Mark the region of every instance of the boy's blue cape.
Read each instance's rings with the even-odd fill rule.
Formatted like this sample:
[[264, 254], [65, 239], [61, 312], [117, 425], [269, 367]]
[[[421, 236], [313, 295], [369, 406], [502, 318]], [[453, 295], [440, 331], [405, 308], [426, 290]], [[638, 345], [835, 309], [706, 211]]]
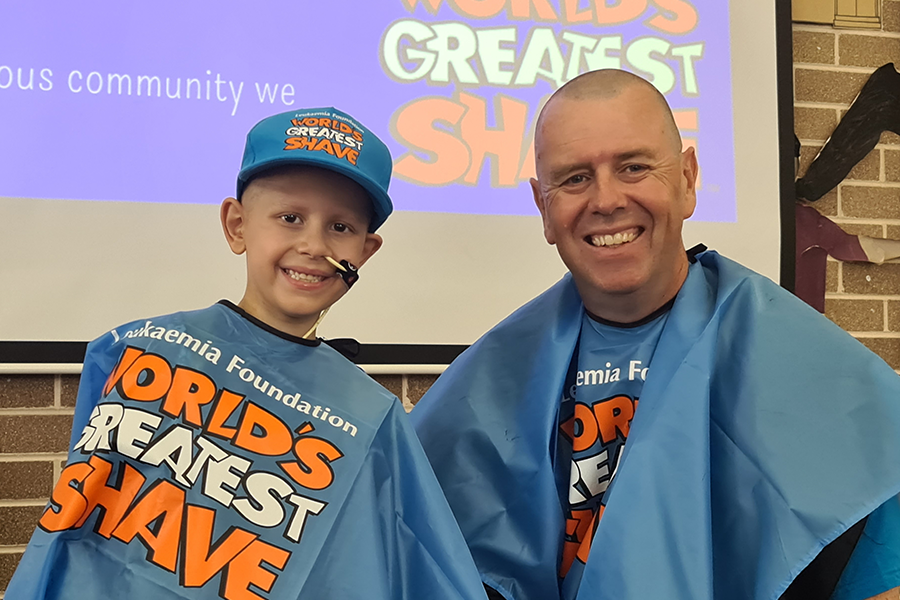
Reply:
[[[429, 598], [465, 599], [484, 598], [484, 591], [462, 537], [399, 401], [327, 345], [307, 346], [277, 336], [220, 304], [201, 311], [176, 314], [123, 326], [89, 344], [75, 411], [72, 445], [65, 471], [5, 595], [12, 599], [178, 599], [319, 598], [362, 599]], [[231, 476], [224, 469], [185, 473], [183, 460], [203, 461], [202, 449], [214, 446], [230, 457]], [[81, 514], [78, 497], [99, 498], [104, 485], [130, 493], [107, 492], [104, 505], [87, 511], [84, 524], [58, 527], [66, 511]], [[187, 441], [160, 461], [145, 458], [154, 443], [178, 427]], [[159, 367], [142, 375], [116, 373], [116, 366], [130, 352]], [[188, 398], [180, 411], [149, 393], [156, 381], [168, 391], [165, 398]], [[303, 439], [299, 456], [289, 446], [261, 441], [278, 429], [292, 445]], [[84, 444], [83, 429], [105, 423], [112, 431]], [[108, 464], [108, 477], [85, 485], [85, 474]], [[167, 388], [165, 369], [169, 366], [182, 368]], [[192, 394], [207, 399], [192, 416]], [[240, 427], [246, 415], [256, 415], [256, 426]], [[302, 524], [292, 519], [300, 508], [309, 509]], [[148, 500], [155, 491], [168, 490], [157, 504]], [[217, 419], [210, 414], [218, 406], [227, 406]], [[111, 375], [123, 384], [104, 387]], [[199, 384], [174, 383], [180, 375]], [[207, 516], [206, 528], [191, 528]], [[282, 465], [293, 467], [294, 481]]]
[[[900, 378], [884, 362], [823, 317], [768, 280], [710, 251], [693, 264], [673, 307], [652, 362], [621, 463], [594, 539], [578, 596], [580, 600], [633, 598], [775, 600], [822, 548], [900, 490]], [[485, 582], [513, 600], [548, 600], [560, 597], [557, 573], [564, 523], [554, 466], [559, 403], [565, 376], [577, 343], [584, 308], [570, 275], [512, 315], [465, 352], [441, 377], [412, 413], [412, 418]]]

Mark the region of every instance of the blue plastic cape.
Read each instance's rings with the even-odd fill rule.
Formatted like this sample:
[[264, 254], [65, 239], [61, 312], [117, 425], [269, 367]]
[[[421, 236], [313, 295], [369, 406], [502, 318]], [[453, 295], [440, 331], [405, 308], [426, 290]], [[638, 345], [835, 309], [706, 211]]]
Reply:
[[327, 345], [307, 345], [278, 336], [220, 304], [201, 311], [177, 314], [125, 325], [89, 344], [80, 385], [68, 463], [5, 595], [17, 599], [187, 599], [320, 598], [365, 599], [427, 598], [470, 599], [486, 597], [472, 559], [400, 402]]
[[[617, 475], [610, 488], [577, 596], [578, 600], [637, 598], [775, 600], [824, 546], [900, 490], [900, 378], [884, 362], [823, 317], [768, 280], [710, 251], [691, 267], [658, 343]], [[484, 580], [511, 600], [548, 600], [560, 597], [558, 577], [563, 520], [554, 467], [560, 391], [577, 342], [583, 307], [570, 275], [515, 313], [467, 350], [432, 387], [413, 413], [413, 420]]]

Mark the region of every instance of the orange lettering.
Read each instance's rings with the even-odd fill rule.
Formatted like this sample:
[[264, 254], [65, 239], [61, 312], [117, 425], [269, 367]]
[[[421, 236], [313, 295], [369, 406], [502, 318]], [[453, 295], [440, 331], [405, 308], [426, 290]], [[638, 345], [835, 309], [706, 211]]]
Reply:
[[450, 0], [456, 12], [464, 16], [475, 18], [490, 18], [499, 14], [504, 8], [507, 0]]
[[223, 597], [227, 600], [266, 600], [249, 589], [250, 584], [255, 586], [268, 593], [274, 585], [277, 575], [261, 566], [267, 564], [279, 570], [283, 570], [292, 553], [271, 545], [256, 539], [229, 564], [227, 578], [224, 583], [224, 590]]
[[581, 423], [580, 433], [575, 434], [573, 441], [573, 451], [578, 452], [586, 450], [592, 446], [596, 441], [598, 436], [598, 427], [594, 415], [589, 407], [582, 403], [576, 403], [573, 420], [576, 420]]
[[183, 414], [184, 422], [201, 427], [202, 421], [200, 406], [212, 401], [216, 392], [216, 386], [212, 379], [199, 371], [180, 366], [175, 369], [171, 387], [160, 409], [164, 413], [175, 418]]
[[588, 531], [584, 533], [576, 555], [580, 561], [586, 564], [596, 530], [598, 524], [605, 510], [605, 506], [601, 505], [598, 512], [591, 521]]
[[120, 477], [121, 481], [118, 485], [119, 490], [108, 484], [113, 464], [95, 455], [90, 457], [90, 464], [94, 469], [84, 482], [83, 493], [89, 501], [81, 517], [74, 527], [82, 527], [96, 507], [101, 507], [103, 511], [94, 528], [95, 532], [108, 539], [119, 524], [131, 504], [139, 492], [145, 481], [145, 477], [138, 471], [125, 462], [120, 463], [121, 472]]
[[354, 150], [349, 147], [341, 147], [337, 144], [334, 144], [336, 152], [335, 154], [337, 158], [345, 158], [349, 153]]
[[[80, 462], [67, 465], [63, 470], [51, 496], [51, 505], [45, 510], [40, 519], [39, 526], [46, 531], [51, 532], [62, 531], [73, 527], [87, 508], [88, 501], [75, 487], [85, 480], [94, 469], [87, 463]], [[59, 509], [54, 511], [54, 506]]]
[[634, 415], [634, 408], [631, 400], [626, 396], [616, 396], [606, 400], [593, 404], [593, 410], [600, 432], [602, 443], [607, 444], [616, 439], [618, 431], [622, 433], [623, 438], [628, 438], [630, 422]]
[[160, 480], [145, 493], [113, 532], [113, 537], [129, 544], [137, 535], [148, 550], [146, 559], [171, 572], [175, 572], [178, 552], [184, 507], [185, 492], [166, 480]]
[[[236, 437], [232, 443], [236, 446], [249, 451], [268, 456], [279, 456], [291, 451], [292, 439], [291, 432], [287, 425], [274, 415], [251, 402], [247, 402], [240, 420]], [[255, 433], [258, 429], [261, 433]]]
[[469, 169], [463, 181], [470, 184], [477, 184], [482, 165], [488, 153], [496, 157], [495, 168], [492, 173], [492, 181], [495, 186], [517, 186], [522, 142], [525, 135], [528, 104], [505, 96], [498, 96], [494, 103], [498, 106], [499, 116], [496, 120], [499, 127], [488, 130], [486, 123], [486, 101], [478, 96], [460, 93], [458, 98], [467, 108], [460, 125], [460, 132], [470, 150]]
[[[446, 185], [462, 177], [470, 165], [469, 150], [465, 144], [453, 135], [435, 126], [437, 121], [454, 126], [458, 124], [465, 111], [465, 107], [448, 99], [435, 97], [417, 99], [401, 108], [396, 117], [396, 138], [403, 144], [411, 149], [396, 161], [394, 172], [397, 177], [409, 182], [434, 186]], [[427, 154], [428, 160], [419, 157]]]
[[229, 440], [235, 436], [237, 430], [224, 425], [244, 398], [244, 396], [236, 394], [223, 388], [220, 392], [213, 409], [209, 415], [204, 429], [211, 434]]
[[[181, 584], [186, 587], [200, 587], [204, 585], [256, 539], [257, 535], [236, 527], [228, 530], [223, 539], [212, 542], [216, 511], [199, 506], [187, 505], [184, 559], [184, 567]], [[229, 576], [233, 573], [229, 567]]]
[[658, 14], [646, 21], [646, 25], [671, 34], [686, 34], [693, 30], [698, 22], [698, 14], [696, 9], [690, 2], [683, 0], [652, 0], [665, 14]]
[[[146, 353], [136, 359], [120, 379], [116, 389], [124, 399], [149, 402], [161, 399], [169, 389], [172, 379], [171, 367], [165, 359], [157, 355]], [[140, 381], [142, 374], [144, 377], [143, 382]]]
[[595, 20], [597, 25], [610, 25], [626, 23], [635, 19], [642, 15], [646, 9], [648, 4], [648, 0], [620, 0], [616, 5], [610, 6], [607, 4], [607, 0], [594, 0], [595, 8]]
[[331, 119], [327, 118], [320, 118], [319, 121], [319, 125], [323, 127], [332, 128], [332, 123]]
[[321, 490], [330, 486], [334, 478], [334, 474], [330, 463], [342, 457], [343, 453], [336, 446], [324, 439], [312, 437], [305, 437], [297, 440], [293, 449], [297, 462], [282, 462], [278, 465], [295, 481], [302, 486], [314, 490]]
[[[513, 18], [520, 19], [552, 21], [558, 20], [557, 14], [547, 0], [512, 0], [511, 5], [511, 11]], [[533, 6], [535, 11], [531, 11]], [[534, 12], [536, 12], [536, 17], [534, 16]]]
[[593, 519], [593, 511], [589, 509], [582, 509], [580, 510], [573, 510], [571, 514], [572, 518], [566, 520], [566, 539], [564, 544], [562, 560], [559, 573], [560, 577], [565, 577], [571, 567], [572, 563], [578, 552], [579, 547], [585, 539], [585, 536], [588, 532]]
[[343, 122], [338, 122], [337, 124], [339, 128], [340, 132], [344, 133], [345, 134], [350, 134], [354, 131], [353, 130], [350, 126]]
[[298, 150], [302, 149], [313, 150], [316, 142], [319, 138], [295, 137], [290, 137], [285, 140], [285, 146], [284, 150]]
[[103, 397], [106, 397], [116, 385], [123, 375], [132, 364], [143, 352], [140, 348], [132, 347], [127, 347], [114, 370], [110, 375], [103, 389]]
[[329, 154], [334, 155], [335, 153], [331, 141], [326, 138], [322, 138], [317, 144], [314, 150], [319, 151], [324, 151]]

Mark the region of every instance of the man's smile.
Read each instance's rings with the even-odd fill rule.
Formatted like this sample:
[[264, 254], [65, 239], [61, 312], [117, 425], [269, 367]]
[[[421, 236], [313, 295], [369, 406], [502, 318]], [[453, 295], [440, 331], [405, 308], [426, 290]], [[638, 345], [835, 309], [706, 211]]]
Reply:
[[586, 242], [596, 247], [616, 247], [634, 241], [643, 233], [644, 229], [640, 227], [635, 227], [613, 233], [590, 235], [585, 238]]

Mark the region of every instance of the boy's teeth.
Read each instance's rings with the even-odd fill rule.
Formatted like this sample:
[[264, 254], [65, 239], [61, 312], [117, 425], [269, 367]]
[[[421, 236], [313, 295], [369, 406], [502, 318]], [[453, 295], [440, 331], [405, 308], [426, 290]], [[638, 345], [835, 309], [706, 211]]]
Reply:
[[591, 237], [591, 243], [595, 246], [616, 246], [633, 241], [637, 236], [637, 234], [630, 232], [625, 233], [619, 232], [614, 235], [599, 235]]
[[299, 273], [289, 269], [284, 269], [288, 276], [295, 280], [305, 282], [312, 283], [316, 283], [322, 281], [325, 277]]

